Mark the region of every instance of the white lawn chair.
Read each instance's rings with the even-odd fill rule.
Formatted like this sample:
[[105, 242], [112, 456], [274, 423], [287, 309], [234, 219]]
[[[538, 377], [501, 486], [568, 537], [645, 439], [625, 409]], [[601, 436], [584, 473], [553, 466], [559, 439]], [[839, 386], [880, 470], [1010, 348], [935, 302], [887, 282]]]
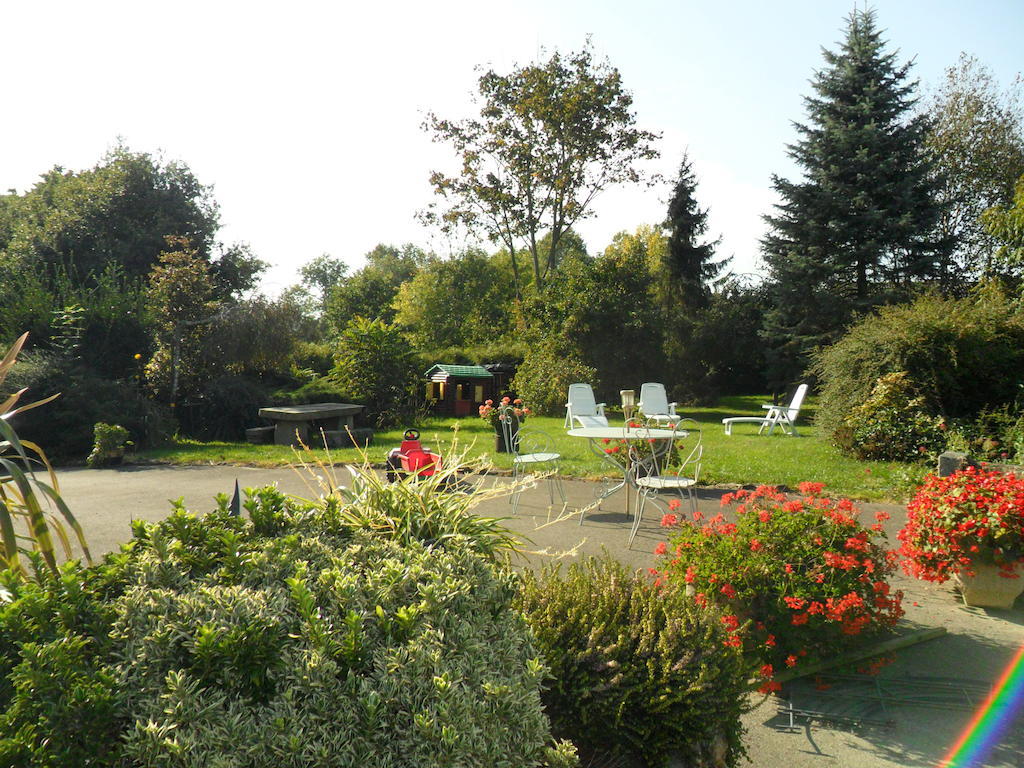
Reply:
[[[669, 441], [645, 439], [640, 429], [639, 438], [630, 445], [630, 454], [634, 476], [633, 482], [637, 490], [636, 509], [628, 544], [631, 546], [640, 526], [644, 509], [648, 501], [658, 505], [660, 494], [675, 492], [680, 498], [685, 494], [689, 497], [691, 512], [696, 512], [697, 506], [695, 491], [701, 470], [703, 450], [701, 429], [698, 423], [691, 419], [681, 419], [671, 427], [674, 433]], [[673, 469], [666, 465], [685, 455], [678, 467]]]
[[784, 433], [800, 436], [795, 427], [795, 423], [808, 388], [806, 384], [800, 384], [796, 390], [788, 407], [770, 404], [761, 405], [767, 412], [764, 416], [756, 417], [733, 417], [725, 418], [721, 421], [725, 426], [725, 433], [731, 436], [733, 423], [760, 423], [758, 434], [762, 434], [767, 427], [769, 436], [778, 425]]
[[548, 477], [549, 498], [553, 506], [555, 502], [554, 492], [556, 485], [563, 505], [566, 501], [565, 491], [557, 471], [557, 466], [561, 456], [555, 449], [553, 438], [538, 429], [521, 427], [519, 420], [513, 413], [511, 408], [506, 408], [506, 418], [501, 421], [501, 426], [505, 440], [513, 457], [513, 482], [514, 490], [510, 497], [514, 515], [517, 511], [519, 495], [524, 490], [519, 478], [536, 471]]
[[639, 411], [646, 421], [655, 421], [659, 424], [673, 424], [681, 418], [676, 412], [676, 402], [668, 403], [665, 386], [660, 383], [643, 383], [641, 389], [638, 405]]
[[609, 423], [604, 413], [605, 403], [596, 403], [594, 394], [590, 384], [582, 383], [573, 383], [569, 387], [566, 409], [565, 428], [570, 429], [576, 426], [576, 421], [582, 427], [607, 427]]

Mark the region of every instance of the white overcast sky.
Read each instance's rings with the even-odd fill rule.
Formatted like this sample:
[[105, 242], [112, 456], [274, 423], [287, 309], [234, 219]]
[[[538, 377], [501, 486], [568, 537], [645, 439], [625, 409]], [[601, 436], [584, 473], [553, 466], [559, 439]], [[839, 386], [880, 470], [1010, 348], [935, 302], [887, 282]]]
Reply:
[[[452, 118], [469, 116], [477, 64], [505, 71], [554, 50], [577, 51], [590, 35], [595, 53], [622, 71], [641, 128], [662, 133], [659, 171], [672, 178], [687, 148], [697, 175], [699, 203], [710, 208], [712, 228], [739, 272], [759, 271], [758, 241], [773, 200], [770, 175], [796, 176], [784, 146], [795, 138], [791, 122], [804, 120], [802, 97], [810, 94], [809, 79], [822, 65], [821, 46], [836, 49], [852, 0], [609, 1], [425, 2], [346, 3], [295, 0], [285, 3], [180, 0], [176, 3], [36, 0], [0, 3], [0, 50], [5, 66], [0, 144], [0, 188], [24, 191], [55, 164], [74, 171], [92, 167], [119, 138], [131, 149], [185, 162], [203, 184], [212, 185], [221, 209], [223, 242], [245, 241], [271, 265], [263, 289], [272, 294], [298, 280], [297, 268], [323, 252], [343, 258], [356, 269], [375, 244], [412, 242], [445, 253], [449, 246], [413, 218], [432, 198], [427, 173], [450, 162], [446, 148], [431, 143], [420, 127], [427, 110]], [[878, 23], [901, 61], [915, 59], [914, 76], [934, 87], [963, 50], [978, 57], [1006, 87], [1024, 67], [1024, 0], [876, 0]], [[597, 199], [596, 216], [579, 228], [591, 253], [605, 248], [614, 233], [663, 219], [666, 190], [612, 190]]]

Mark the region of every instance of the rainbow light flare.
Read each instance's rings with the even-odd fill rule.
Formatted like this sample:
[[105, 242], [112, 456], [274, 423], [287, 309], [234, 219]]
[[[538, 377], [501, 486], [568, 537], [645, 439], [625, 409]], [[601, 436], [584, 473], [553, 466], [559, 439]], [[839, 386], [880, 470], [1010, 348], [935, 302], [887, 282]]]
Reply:
[[936, 768], [970, 768], [983, 765], [983, 761], [1002, 738], [1024, 706], [1024, 645], [1022, 645], [1002, 674], [990, 694], [977, 711], [954, 745]]

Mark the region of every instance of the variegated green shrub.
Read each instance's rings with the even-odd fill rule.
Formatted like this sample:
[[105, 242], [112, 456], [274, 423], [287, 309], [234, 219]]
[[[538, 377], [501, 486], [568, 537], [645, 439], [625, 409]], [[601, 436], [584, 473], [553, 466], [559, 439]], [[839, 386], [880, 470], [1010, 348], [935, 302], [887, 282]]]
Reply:
[[[108, 723], [116, 738], [79, 765], [114, 766], [236, 766], [278, 768], [337, 765], [384, 766], [570, 766], [575, 752], [564, 744], [553, 750], [539, 690], [546, 671], [523, 619], [512, 607], [517, 578], [493, 557], [473, 549], [460, 534], [430, 542], [396, 539], [388, 533], [364, 528], [337, 504], [302, 505], [268, 488], [250, 497], [247, 507], [253, 522], [221, 510], [200, 518], [179, 509], [159, 525], [136, 524], [134, 541], [99, 567], [77, 573], [106, 611], [106, 623], [68, 629], [66, 636], [85, 637], [75, 648], [78, 677], [65, 675], [78, 690], [91, 690], [111, 680], [117, 699]], [[0, 731], [0, 757], [43, 755], [54, 734], [23, 720], [24, 694], [0, 683]], [[10, 636], [0, 655], [0, 669], [31, 671], [33, 661], [18, 650], [21, 637]], [[0, 611], [0, 629], [28, 594], [12, 583], [14, 601]], [[57, 765], [34, 757], [22, 765]], [[60, 718], [50, 717], [48, 729], [60, 731]], [[62, 699], [46, 706], [68, 710]]]

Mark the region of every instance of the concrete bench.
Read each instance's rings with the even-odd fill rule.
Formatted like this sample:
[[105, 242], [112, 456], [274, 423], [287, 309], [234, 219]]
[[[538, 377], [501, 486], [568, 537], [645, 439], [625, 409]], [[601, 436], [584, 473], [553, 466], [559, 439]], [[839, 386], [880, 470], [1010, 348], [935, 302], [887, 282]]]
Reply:
[[314, 447], [320, 440], [320, 430], [329, 431], [344, 431], [346, 427], [354, 428], [354, 416], [364, 410], [364, 406], [354, 404], [336, 403], [316, 403], [292, 406], [264, 407], [259, 409], [258, 416], [274, 421], [274, 443], [281, 445], [296, 445], [300, 442]]
[[351, 430], [351, 437], [349, 431], [341, 430], [325, 430], [323, 434], [329, 448], [344, 448], [353, 446], [366, 448], [372, 441], [373, 430], [369, 428], [356, 428]]

